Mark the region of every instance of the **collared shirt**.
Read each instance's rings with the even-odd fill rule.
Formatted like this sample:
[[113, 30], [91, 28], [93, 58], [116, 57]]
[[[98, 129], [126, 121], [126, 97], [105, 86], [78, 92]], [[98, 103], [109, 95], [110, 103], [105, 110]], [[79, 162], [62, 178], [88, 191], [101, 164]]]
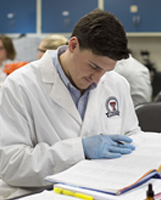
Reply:
[[73, 86], [65, 74], [62, 68], [58, 58], [59, 58], [59, 56], [67, 50], [68, 46], [60, 46], [56, 51], [52, 51], [51, 54], [50, 53], [54, 65], [60, 77], [70, 93], [75, 104], [82, 119], [83, 120], [84, 118], [86, 107], [88, 101], [89, 91], [97, 86], [98, 85], [94, 83], [89, 86], [85, 91], [83, 95], [81, 95], [81, 93], [77, 88]]

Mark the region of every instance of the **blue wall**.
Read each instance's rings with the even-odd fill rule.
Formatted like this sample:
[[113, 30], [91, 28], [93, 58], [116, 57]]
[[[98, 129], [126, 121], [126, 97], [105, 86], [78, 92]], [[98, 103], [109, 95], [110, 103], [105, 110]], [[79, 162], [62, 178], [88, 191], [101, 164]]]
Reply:
[[1, 0], [0, 5], [0, 33], [35, 33], [36, 31], [36, 0], [5, 0], [3, 1]]

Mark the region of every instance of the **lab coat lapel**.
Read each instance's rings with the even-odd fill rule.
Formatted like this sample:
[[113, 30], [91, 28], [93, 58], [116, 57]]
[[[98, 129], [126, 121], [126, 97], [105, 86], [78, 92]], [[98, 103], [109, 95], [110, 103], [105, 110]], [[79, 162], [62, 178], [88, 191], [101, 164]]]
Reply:
[[82, 120], [78, 111], [68, 90], [65, 86], [57, 74], [56, 80], [57, 81], [55, 81], [50, 94], [50, 99], [51, 97], [53, 101], [54, 101], [60, 106], [64, 109], [71, 115], [81, 124], [82, 124]]
[[71, 115], [81, 124], [82, 124], [82, 120], [78, 111], [68, 90], [63, 83], [60, 78], [53, 64], [50, 56], [48, 52], [50, 51], [48, 50], [42, 58], [40, 62], [41, 68], [40, 66], [41, 70], [42, 81], [45, 83], [51, 84], [53, 85], [51, 89], [50, 96], [51, 99], [64, 109]]

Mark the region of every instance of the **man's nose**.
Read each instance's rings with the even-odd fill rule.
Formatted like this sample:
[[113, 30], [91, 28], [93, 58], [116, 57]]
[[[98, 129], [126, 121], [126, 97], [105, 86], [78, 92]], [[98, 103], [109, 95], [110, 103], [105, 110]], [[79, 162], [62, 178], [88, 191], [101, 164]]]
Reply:
[[96, 72], [94, 73], [93, 73], [91, 77], [93, 81], [97, 84], [100, 80], [102, 76], [103, 76], [105, 72]]

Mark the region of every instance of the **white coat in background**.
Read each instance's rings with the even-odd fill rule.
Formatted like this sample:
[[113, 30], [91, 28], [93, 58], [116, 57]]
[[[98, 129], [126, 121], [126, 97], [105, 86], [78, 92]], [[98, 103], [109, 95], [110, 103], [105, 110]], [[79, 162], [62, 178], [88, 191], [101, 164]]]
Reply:
[[135, 106], [139, 104], [147, 102], [151, 102], [152, 98], [152, 89], [150, 73], [147, 67], [145, 66], [130, 55], [128, 59], [123, 59], [120, 61], [118, 61], [115, 67], [115, 71], [117, 72], [126, 78], [129, 83], [130, 86], [131, 96], [133, 100]]
[[0, 138], [0, 175], [5, 182], [13, 186], [30, 187], [44, 187], [52, 184], [43, 179], [47, 176], [65, 170], [78, 162], [85, 159], [82, 144], [82, 137], [85, 137], [101, 133], [106, 134], [125, 134], [123, 135], [134, 134], [140, 131], [134, 109], [129, 90], [129, 84], [124, 78], [114, 71], [108, 72], [103, 76], [95, 89], [90, 91], [89, 98], [84, 119], [82, 120], [69, 92], [61, 80], [52, 62], [49, 52], [47, 51], [43, 57], [39, 60], [31, 63], [13, 72], [6, 80], [0, 92], [0, 123], [1, 127]]

